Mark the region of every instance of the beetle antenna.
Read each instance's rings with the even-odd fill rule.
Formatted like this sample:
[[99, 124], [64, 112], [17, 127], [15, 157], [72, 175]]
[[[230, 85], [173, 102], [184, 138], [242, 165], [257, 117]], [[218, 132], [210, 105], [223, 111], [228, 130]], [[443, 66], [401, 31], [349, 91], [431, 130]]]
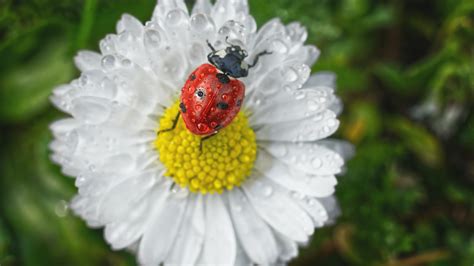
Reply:
[[248, 67], [249, 69], [255, 66], [258, 62], [260, 56], [272, 54], [272, 52], [269, 52], [265, 50], [265, 51], [258, 53], [255, 58], [253, 63]]
[[210, 40], [206, 40], [207, 44], [212, 51], [213, 52], [215, 52], [216, 51], [214, 47], [213, 47], [209, 41]]

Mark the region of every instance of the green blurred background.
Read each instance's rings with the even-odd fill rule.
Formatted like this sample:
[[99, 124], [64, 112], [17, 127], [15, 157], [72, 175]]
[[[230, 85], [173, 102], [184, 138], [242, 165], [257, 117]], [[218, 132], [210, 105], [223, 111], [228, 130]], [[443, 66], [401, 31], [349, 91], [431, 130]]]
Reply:
[[[472, 108], [474, 95], [474, 1], [446, 0], [250, 0], [251, 11], [260, 26], [272, 17], [279, 17], [285, 22], [300, 21], [309, 29], [309, 43], [319, 46], [323, 54], [312, 70], [329, 70], [337, 73], [338, 94], [342, 97], [345, 107], [337, 137], [347, 139], [356, 145], [357, 153], [347, 166], [347, 173], [340, 177], [337, 193], [343, 213], [335, 225], [316, 232], [312, 241], [291, 264], [298, 265], [474, 265], [474, 118]], [[67, 202], [75, 192], [72, 179], [62, 176], [58, 167], [49, 162], [47, 146], [51, 139], [47, 124], [64, 115], [53, 109], [47, 99], [53, 87], [79, 76], [72, 59], [78, 49], [98, 50], [98, 41], [107, 33], [114, 31], [116, 22], [123, 12], [130, 13], [144, 22], [150, 17], [155, 4], [153, 0], [118, 0], [112, 1], [80, 0], [0, 0], [0, 199], [0, 265], [135, 265], [135, 258], [126, 252], [112, 252], [103, 239], [101, 230], [88, 228], [67, 210]]]

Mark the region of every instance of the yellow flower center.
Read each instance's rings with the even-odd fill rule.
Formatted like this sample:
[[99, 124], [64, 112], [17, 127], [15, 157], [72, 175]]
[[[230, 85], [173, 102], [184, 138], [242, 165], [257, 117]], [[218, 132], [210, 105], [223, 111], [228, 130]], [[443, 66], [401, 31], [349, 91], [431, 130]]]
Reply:
[[[182, 187], [188, 187], [191, 192], [210, 193], [222, 193], [224, 189], [231, 190], [236, 186], [240, 186], [245, 179], [251, 173], [256, 156], [257, 145], [254, 131], [250, 128], [246, 115], [240, 111], [231, 124], [221, 130], [215, 135], [203, 141], [201, 151], [200, 146], [202, 136], [195, 135], [187, 129], [181, 117], [179, 119], [175, 129], [159, 133], [154, 143], [154, 147], [158, 150], [160, 160], [167, 169], [165, 175], [173, 179], [175, 183]], [[173, 122], [179, 111], [179, 101], [166, 110], [160, 121], [158, 130], [164, 130], [172, 128]]]

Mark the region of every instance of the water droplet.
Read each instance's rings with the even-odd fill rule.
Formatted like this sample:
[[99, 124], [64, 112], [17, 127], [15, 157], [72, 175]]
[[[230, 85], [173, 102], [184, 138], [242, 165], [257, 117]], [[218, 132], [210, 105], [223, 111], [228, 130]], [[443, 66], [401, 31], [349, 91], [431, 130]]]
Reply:
[[116, 61], [114, 56], [112, 55], [107, 55], [103, 57], [101, 61], [102, 66], [104, 69], [109, 70], [115, 67], [115, 65]]
[[319, 115], [314, 116], [313, 121], [318, 121], [322, 120], [322, 115], [318, 114]]
[[161, 43], [161, 37], [159, 32], [155, 30], [150, 29], [145, 32], [145, 43], [151, 46], [158, 47]]
[[293, 95], [295, 95], [295, 99], [297, 100], [301, 100], [305, 98], [306, 96], [306, 94], [304, 92], [298, 91]]
[[230, 31], [230, 30], [227, 26], [223, 26], [219, 29], [218, 34], [223, 35], [228, 35]]
[[85, 183], [86, 179], [81, 173], [80, 175], [78, 175], [75, 184], [76, 182], [76, 186], [78, 186], [78, 187]]
[[327, 123], [329, 127], [334, 127], [337, 123], [335, 119], [330, 119]]
[[316, 101], [312, 100], [308, 100], [307, 103], [307, 107], [309, 111], [315, 111], [319, 109], [319, 105]]
[[191, 18], [191, 26], [194, 31], [201, 32], [207, 30], [205, 29], [210, 29], [212, 25], [209, 21], [208, 17], [205, 14], [200, 13], [193, 15]]
[[126, 67], [130, 67], [132, 63], [131, 60], [127, 59], [123, 59], [121, 62], [122, 65]]
[[316, 204], [316, 200], [313, 198], [309, 198], [307, 201], [308, 205], [313, 206]]
[[316, 169], [320, 168], [322, 166], [322, 162], [321, 159], [317, 158], [314, 158], [311, 163], [312, 163], [312, 166]]
[[298, 79], [298, 75], [294, 69], [293, 68], [289, 68], [283, 73], [283, 77], [286, 81], [291, 82], [293, 82], [297, 80]]
[[263, 188], [263, 195], [267, 197], [271, 196], [273, 192], [273, 188], [271, 186], [267, 186]]
[[198, 123], [197, 126], [198, 130], [202, 132], [205, 131], [207, 131], [209, 128], [206, 124], [202, 123]]
[[88, 168], [91, 172], [95, 172], [96, 168], [97, 167], [93, 164], [90, 164]]
[[176, 9], [169, 11], [166, 17], [166, 23], [169, 25], [173, 26], [177, 26], [185, 21], [186, 14], [185, 14], [183, 10], [179, 9]]
[[202, 105], [198, 104], [195, 105], [195, 110], [197, 111], [201, 111], [202, 109]]
[[67, 214], [68, 209], [68, 205], [66, 201], [62, 200], [61, 200], [56, 204], [55, 209], [55, 214], [59, 217], [65, 217]]

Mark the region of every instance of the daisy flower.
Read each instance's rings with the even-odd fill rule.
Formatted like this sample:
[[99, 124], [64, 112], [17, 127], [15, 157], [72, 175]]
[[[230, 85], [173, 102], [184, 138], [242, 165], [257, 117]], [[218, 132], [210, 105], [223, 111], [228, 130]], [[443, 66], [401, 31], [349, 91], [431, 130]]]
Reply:
[[[100, 43], [100, 53], [82, 50], [74, 59], [81, 73], [79, 78], [54, 90], [51, 100], [61, 110], [71, 115], [50, 125], [55, 139], [51, 142], [52, 159], [61, 166], [64, 174], [74, 177], [78, 192], [71, 203], [71, 209], [92, 227], [104, 227], [104, 237], [114, 250], [126, 248], [135, 252], [140, 263], [146, 265], [170, 264], [181, 265], [267, 265], [286, 262], [297, 255], [299, 245], [307, 243], [314, 230], [329, 223], [338, 212], [333, 194], [348, 146], [338, 141], [325, 139], [338, 128], [337, 114], [341, 111], [341, 103], [334, 94], [334, 76], [328, 73], [310, 74], [310, 67], [320, 54], [316, 47], [304, 44], [307, 36], [306, 29], [296, 22], [284, 26], [277, 18], [258, 28], [245, 0], [219, 0], [213, 5], [207, 0], [198, 0], [190, 12], [182, 0], [161, 0], [157, 5], [150, 20], [144, 24], [129, 15], [123, 15], [116, 28], [117, 34], [107, 35]], [[240, 111], [230, 124], [200, 146], [201, 137], [191, 133], [180, 118], [173, 130], [158, 132], [171, 127], [179, 109], [179, 94], [192, 71], [207, 61], [207, 40], [217, 49], [224, 49], [228, 42], [246, 49], [249, 63], [263, 50], [272, 53], [261, 57], [247, 77], [239, 79], [246, 85], [246, 94]]]

